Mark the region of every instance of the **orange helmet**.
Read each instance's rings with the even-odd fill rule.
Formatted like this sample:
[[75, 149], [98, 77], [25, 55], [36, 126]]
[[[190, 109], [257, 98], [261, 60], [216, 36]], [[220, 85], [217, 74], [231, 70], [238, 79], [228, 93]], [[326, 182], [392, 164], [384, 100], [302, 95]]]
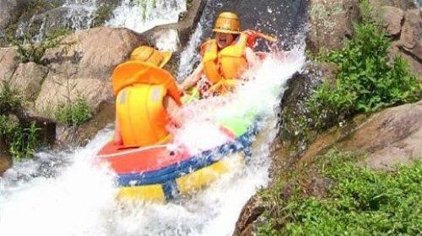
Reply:
[[233, 34], [239, 34], [240, 32], [240, 22], [239, 18], [235, 13], [231, 12], [224, 12], [220, 13], [215, 22], [214, 28], [213, 31], [216, 32], [226, 33]]
[[169, 61], [172, 55], [172, 52], [169, 52], [159, 51], [151, 47], [147, 46], [141, 46], [132, 51], [132, 52], [130, 56], [130, 60], [139, 60], [143, 62], [148, 63], [161, 68]]

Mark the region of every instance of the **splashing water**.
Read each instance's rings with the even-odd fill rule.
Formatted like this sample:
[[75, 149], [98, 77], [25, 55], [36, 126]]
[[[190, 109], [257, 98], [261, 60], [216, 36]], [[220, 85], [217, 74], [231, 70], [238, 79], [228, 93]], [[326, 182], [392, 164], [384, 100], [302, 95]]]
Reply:
[[71, 28], [76, 30], [85, 29], [91, 26], [94, 15], [94, 14], [98, 8], [97, 0], [88, 1], [84, 0], [66, 0], [65, 4], [61, 7], [65, 7], [70, 8], [70, 9], [66, 18], [71, 22]]
[[[304, 62], [302, 50], [294, 50], [283, 57], [269, 56], [262, 65], [247, 73], [246, 77], [252, 79], [230, 96], [214, 98], [193, 103], [184, 109], [191, 116], [190, 124], [203, 124], [203, 132], [191, 132], [188, 126], [178, 131], [176, 139], [183, 140], [202, 139], [211, 141], [218, 137], [218, 132], [208, 133], [208, 129], [215, 131], [212, 124], [222, 116], [241, 116], [253, 109], [263, 115], [261, 130], [253, 145], [252, 154], [245, 168], [240, 168], [235, 172], [223, 176], [206, 189], [190, 197], [165, 204], [150, 204], [139, 202], [118, 203], [114, 201], [116, 190], [113, 181], [113, 175], [100, 167], [92, 165], [92, 158], [99, 149], [111, 137], [111, 132], [107, 130], [100, 132], [95, 139], [84, 148], [76, 150], [69, 154], [54, 154], [64, 156], [65, 164], [49, 168], [57, 171], [47, 175], [37, 174], [38, 165], [33, 161], [19, 163], [0, 180], [0, 235], [121, 235], [229, 235], [233, 232], [235, 223], [243, 205], [256, 190], [268, 182], [268, 168], [270, 164], [270, 146], [276, 134], [276, 114], [280, 99], [279, 95], [283, 93], [286, 82], [294, 72], [301, 70]], [[53, 155], [46, 155], [43, 161], [54, 160]], [[26, 172], [30, 172], [23, 180], [18, 178]]]
[[114, 17], [105, 24], [114, 27], [124, 27], [139, 33], [146, 31], [157, 25], [160, 25], [178, 22], [180, 13], [185, 12], [186, 10], [186, 0], [140, 0], [136, 1], [128, 0], [124, 0], [120, 6], [115, 9], [113, 13]]
[[[19, 163], [11, 170], [7, 171], [4, 178], [0, 178], [0, 235], [107, 235], [104, 231], [104, 227], [97, 227], [103, 225], [107, 225], [107, 214], [114, 202], [114, 194], [116, 190], [112, 180], [113, 176], [105, 170], [98, 167], [93, 166], [92, 158], [101, 146], [107, 140], [108, 134], [99, 133], [97, 138], [83, 149], [75, 150], [72, 154], [61, 157], [72, 163], [67, 167], [63, 167], [59, 176], [52, 178], [48, 176], [39, 176], [27, 181], [20, 181], [16, 179], [30, 169], [25, 163]], [[47, 155], [43, 158], [55, 158]]]
[[178, 81], [184, 80], [193, 70], [194, 65], [200, 60], [200, 56], [197, 52], [200, 44], [203, 40], [205, 35], [209, 35], [211, 30], [213, 27], [213, 23], [215, 16], [220, 9], [224, 6], [216, 1], [218, 0], [208, 0], [205, 7], [200, 19], [195, 28], [195, 30], [191, 36], [189, 41], [186, 47], [182, 52], [180, 58], [180, 62], [178, 70], [177, 77]]

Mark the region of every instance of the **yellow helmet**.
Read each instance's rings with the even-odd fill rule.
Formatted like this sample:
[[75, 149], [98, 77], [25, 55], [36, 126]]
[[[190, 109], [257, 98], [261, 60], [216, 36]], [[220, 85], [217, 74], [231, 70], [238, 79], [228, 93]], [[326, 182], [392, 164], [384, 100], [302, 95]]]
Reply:
[[172, 55], [172, 52], [159, 51], [151, 47], [147, 46], [141, 46], [132, 51], [132, 52], [130, 56], [130, 60], [139, 60], [143, 62], [148, 63], [161, 68], [169, 61]]
[[239, 34], [240, 32], [240, 20], [238, 16], [234, 13], [230, 12], [223, 12], [221, 13], [220, 13], [216, 20], [213, 31], [216, 32], [226, 33], [235, 34]]

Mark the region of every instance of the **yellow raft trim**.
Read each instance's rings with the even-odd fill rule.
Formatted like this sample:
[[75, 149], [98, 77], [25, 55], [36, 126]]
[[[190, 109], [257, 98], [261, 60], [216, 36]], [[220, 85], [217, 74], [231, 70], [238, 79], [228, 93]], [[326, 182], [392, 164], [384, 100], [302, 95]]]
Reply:
[[135, 200], [137, 199], [147, 201], [161, 202], [165, 202], [166, 198], [165, 197], [164, 191], [161, 184], [156, 184], [154, 185], [145, 185], [141, 186], [125, 187], [121, 187], [117, 196], [117, 199], [122, 200]]
[[[180, 195], [188, 195], [208, 185], [222, 175], [236, 169], [242, 168], [244, 165], [244, 156], [239, 153], [235, 153], [213, 164], [186, 175], [177, 178], [175, 182]], [[165, 202], [166, 198], [162, 184], [156, 184], [152, 185], [148, 185], [128, 187], [120, 187], [117, 199], [122, 200], [139, 200], [155, 202]]]
[[198, 190], [209, 184], [211, 182], [215, 180], [220, 176], [236, 168], [240, 168], [244, 163], [244, 159], [242, 155], [238, 153], [236, 153], [224, 159], [209, 166], [196, 171], [176, 179], [177, 186], [179, 191], [181, 195], [186, 195], [196, 190]]

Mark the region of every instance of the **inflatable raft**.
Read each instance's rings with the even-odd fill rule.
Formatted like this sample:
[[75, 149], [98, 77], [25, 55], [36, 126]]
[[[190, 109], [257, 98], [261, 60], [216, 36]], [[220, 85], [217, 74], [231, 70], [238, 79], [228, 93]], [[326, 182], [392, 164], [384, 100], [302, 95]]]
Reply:
[[220, 129], [227, 138], [219, 144], [207, 150], [196, 153], [190, 153], [186, 147], [169, 144], [130, 149], [115, 145], [111, 142], [105, 145], [98, 154], [98, 158], [102, 161], [108, 162], [110, 166], [117, 174], [117, 181], [120, 189], [118, 197], [121, 199], [139, 199], [149, 201], [164, 201], [176, 198], [181, 195], [187, 195], [205, 186], [223, 174], [233, 170], [244, 163], [245, 154], [250, 146], [256, 131], [255, 120], [252, 115], [249, 119], [245, 118], [231, 118], [224, 121], [220, 122]]

